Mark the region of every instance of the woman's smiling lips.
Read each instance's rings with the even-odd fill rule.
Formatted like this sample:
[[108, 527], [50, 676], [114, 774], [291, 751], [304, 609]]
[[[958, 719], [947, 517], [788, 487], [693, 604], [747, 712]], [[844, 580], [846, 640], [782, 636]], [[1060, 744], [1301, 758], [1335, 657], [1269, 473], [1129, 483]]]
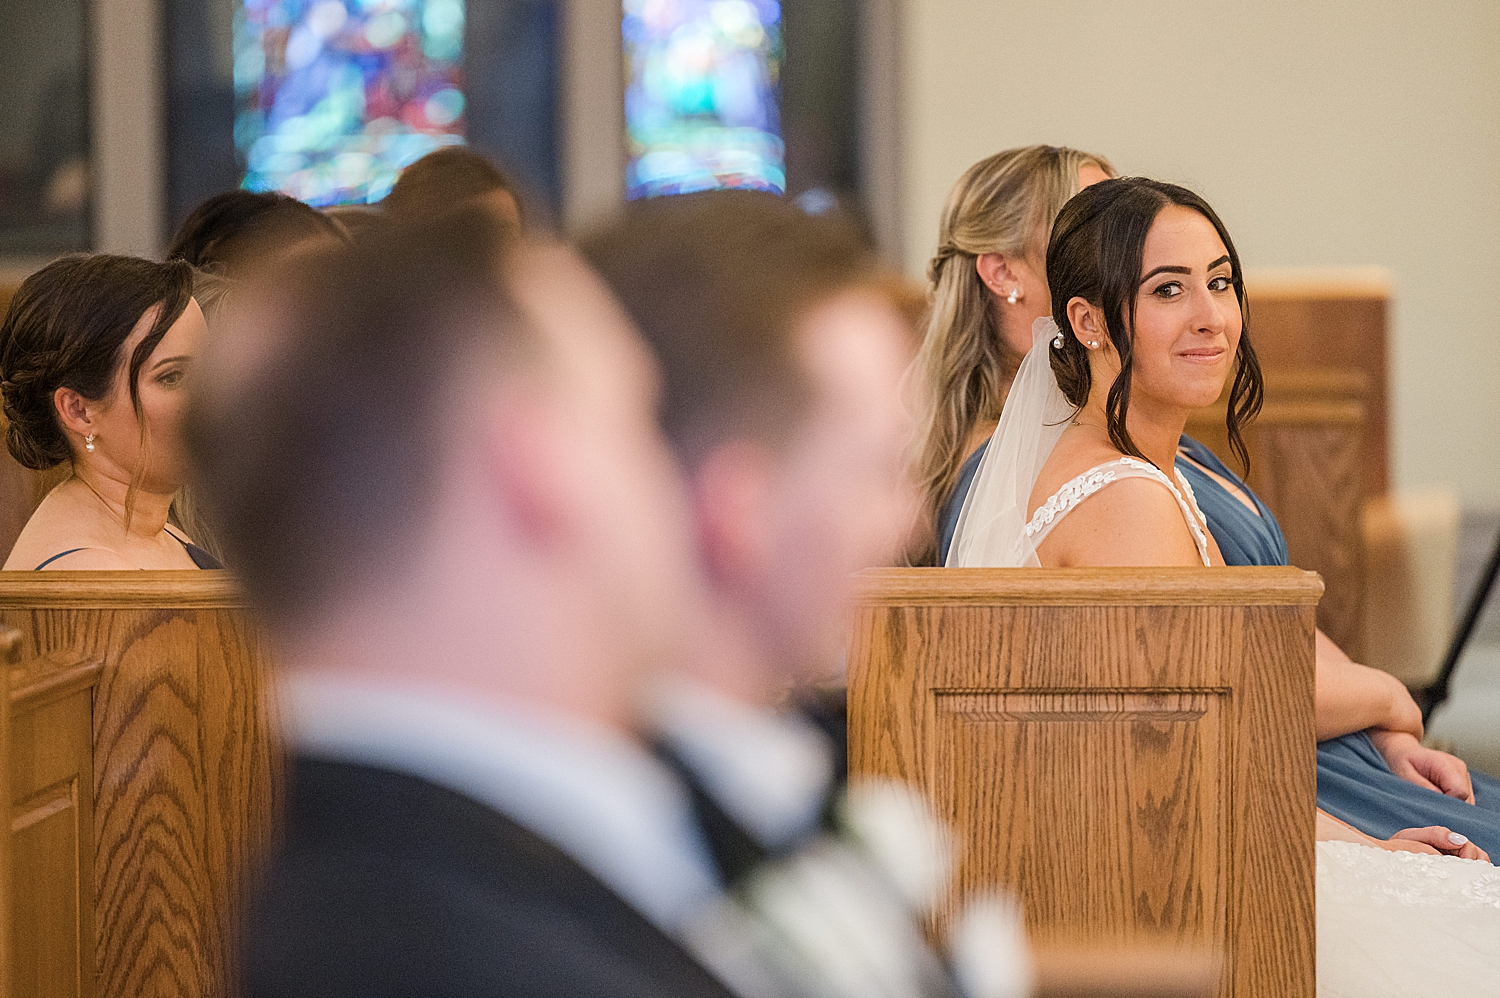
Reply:
[[1176, 356], [1191, 363], [1204, 364], [1211, 364], [1216, 362], [1225, 355], [1226, 351], [1225, 347], [1215, 346], [1211, 347], [1201, 347], [1180, 351]]

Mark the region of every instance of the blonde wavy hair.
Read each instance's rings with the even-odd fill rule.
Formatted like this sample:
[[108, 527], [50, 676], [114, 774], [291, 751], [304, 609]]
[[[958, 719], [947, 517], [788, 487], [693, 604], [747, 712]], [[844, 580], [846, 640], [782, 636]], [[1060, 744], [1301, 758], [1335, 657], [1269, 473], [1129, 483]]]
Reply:
[[1022, 357], [1004, 339], [995, 319], [991, 295], [977, 273], [976, 258], [985, 253], [1000, 253], [1041, 263], [1053, 219], [1079, 188], [1079, 169], [1091, 165], [1114, 177], [1115, 170], [1105, 157], [1064, 147], [1036, 145], [999, 152], [971, 166], [950, 190], [941, 218], [937, 251], [928, 266], [930, 308], [924, 338], [913, 371], [921, 404], [914, 472], [923, 494], [922, 517], [910, 557], [914, 564], [935, 564], [937, 553], [936, 520], [956, 483], [965, 458], [965, 443], [978, 423], [998, 419], [1003, 401]]

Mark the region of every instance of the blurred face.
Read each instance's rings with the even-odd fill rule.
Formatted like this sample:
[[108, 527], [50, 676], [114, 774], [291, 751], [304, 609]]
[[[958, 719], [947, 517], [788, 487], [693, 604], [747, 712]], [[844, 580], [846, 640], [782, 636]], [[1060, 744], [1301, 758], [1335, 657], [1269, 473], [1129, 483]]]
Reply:
[[[100, 406], [88, 406], [95, 428], [95, 452], [81, 452], [79, 459], [91, 462], [119, 480], [130, 480], [144, 460], [142, 489], [164, 495], [177, 491], [184, 479], [184, 453], [180, 434], [190, 375], [206, 328], [201, 310], [191, 299], [183, 313], [170, 327], [139, 370], [140, 420], [132, 407], [128, 383], [130, 360], [139, 344], [146, 338], [161, 309], [153, 307], [142, 316], [122, 347], [112, 390]], [[142, 428], [147, 442], [142, 446]]]
[[762, 550], [752, 564], [747, 596], [768, 660], [788, 671], [777, 678], [784, 682], [818, 678], [835, 670], [845, 638], [854, 571], [892, 563], [913, 521], [918, 500], [902, 462], [909, 429], [900, 394], [908, 336], [902, 319], [886, 300], [862, 291], [837, 296], [812, 310], [803, 320], [800, 336], [805, 368], [813, 390], [813, 402], [799, 432], [774, 456], [755, 531]]
[[553, 483], [550, 492], [560, 507], [549, 512], [568, 518], [570, 551], [607, 618], [604, 625], [642, 670], [661, 669], [675, 658], [692, 625], [694, 605], [693, 566], [685, 493], [680, 474], [656, 425], [657, 374], [648, 352], [594, 273], [561, 247], [542, 247], [523, 252], [514, 267], [512, 284], [516, 297], [557, 361], [549, 396], [554, 429], [549, 439], [557, 452], [548, 464]]
[[1173, 205], [1162, 210], [1149, 232], [1143, 250], [1142, 274], [1135, 302], [1133, 399], [1153, 399], [1167, 407], [1192, 409], [1210, 405], [1218, 398], [1231, 372], [1242, 329], [1241, 309], [1233, 287], [1230, 260], [1225, 246], [1209, 219], [1189, 208]]

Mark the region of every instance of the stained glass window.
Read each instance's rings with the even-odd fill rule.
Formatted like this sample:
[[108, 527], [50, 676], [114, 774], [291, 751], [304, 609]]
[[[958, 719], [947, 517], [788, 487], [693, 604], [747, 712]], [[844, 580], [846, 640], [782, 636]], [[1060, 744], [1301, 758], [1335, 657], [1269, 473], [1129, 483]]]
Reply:
[[626, 195], [631, 198], [722, 188], [749, 188], [784, 192], [786, 186], [784, 152], [778, 102], [778, 81], [782, 57], [781, 10], [776, 0], [624, 0], [622, 25], [626, 76], [625, 108], [629, 153]]
[[462, 75], [465, 0], [244, 0], [236, 15], [234, 72], [237, 103], [234, 140], [245, 167], [243, 186], [252, 190], [279, 190], [314, 205], [375, 202], [387, 195], [402, 168], [442, 145], [463, 143], [465, 102]]

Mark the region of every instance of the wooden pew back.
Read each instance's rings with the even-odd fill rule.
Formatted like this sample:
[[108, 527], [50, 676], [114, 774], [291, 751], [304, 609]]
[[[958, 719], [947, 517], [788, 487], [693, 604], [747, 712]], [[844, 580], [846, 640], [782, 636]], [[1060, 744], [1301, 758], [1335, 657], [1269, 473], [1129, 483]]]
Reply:
[[242, 612], [239, 594], [224, 572], [9, 572], [0, 576], [0, 623], [21, 631], [21, 657], [66, 656], [98, 662], [91, 723], [92, 765], [93, 953], [100, 998], [198, 998], [231, 992], [236, 955], [233, 944], [244, 869], [268, 843], [279, 775], [271, 741], [263, 643]]
[[1000, 884], [1020, 896], [1034, 941], [1043, 946], [1165, 943], [1223, 950], [1222, 996], [1313, 996], [1314, 842], [1313, 615], [1321, 586], [1315, 575], [1292, 569], [887, 569], [865, 573], [849, 651], [850, 772], [900, 779], [922, 790], [961, 837], [960, 863], [945, 921], [959, 901]]
[[1378, 267], [1262, 268], [1248, 270], [1246, 280], [1251, 334], [1261, 363], [1268, 371], [1334, 370], [1360, 377], [1366, 386], [1366, 434], [1362, 443], [1360, 470], [1365, 496], [1383, 496], [1390, 488], [1388, 350], [1388, 319], [1391, 290], [1390, 272]]
[[[13, 899], [10, 907], [11, 981], [15, 994], [52, 998], [88, 998], [96, 993], [94, 937], [94, 866], [92, 692], [100, 670], [99, 661], [72, 651], [57, 651], [9, 668], [10, 726], [8, 773]], [[24, 641], [19, 631], [7, 630], [19, 650]]]
[[[1364, 557], [1361, 516], [1367, 492], [1368, 381], [1364, 373], [1325, 368], [1265, 371], [1266, 399], [1261, 413], [1244, 434], [1251, 458], [1248, 483], [1274, 513], [1285, 535], [1292, 565], [1321, 574], [1327, 587], [1317, 612], [1318, 625], [1345, 651], [1358, 658], [1363, 641]], [[1194, 414], [1186, 430], [1233, 466], [1224, 419], [1225, 400]]]

